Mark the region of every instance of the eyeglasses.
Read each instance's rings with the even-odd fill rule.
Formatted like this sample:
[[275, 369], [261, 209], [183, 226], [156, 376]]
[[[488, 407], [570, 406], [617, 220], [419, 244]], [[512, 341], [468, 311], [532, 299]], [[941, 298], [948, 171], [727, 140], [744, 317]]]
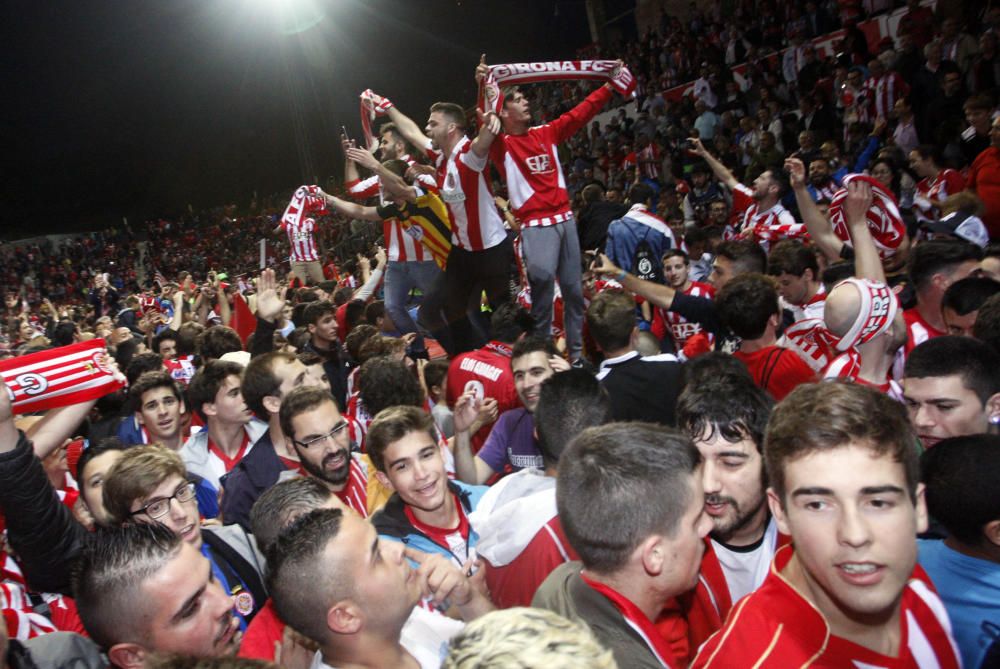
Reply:
[[175, 499], [180, 503], [191, 501], [195, 496], [195, 484], [192, 482], [186, 482], [176, 489], [173, 495], [164, 498], [160, 498], [152, 501], [135, 511], [130, 512], [128, 516], [134, 516], [140, 514], [145, 514], [154, 520], [162, 517], [168, 513], [170, 509], [170, 502]]
[[326, 441], [334, 438], [349, 426], [348, 422], [342, 420], [342, 421], [335, 425], [328, 433], [303, 441], [292, 439], [294, 445], [304, 448], [310, 448], [311, 446], [318, 445]]

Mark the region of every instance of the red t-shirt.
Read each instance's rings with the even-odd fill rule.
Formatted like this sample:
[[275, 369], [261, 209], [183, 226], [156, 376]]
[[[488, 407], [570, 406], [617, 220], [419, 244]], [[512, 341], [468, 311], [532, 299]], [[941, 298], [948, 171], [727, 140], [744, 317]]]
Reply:
[[814, 371], [792, 350], [773, 345], [751, 353], [736, 351], [733, 355], [746, 365], [756, 385], [770, 393], [776, 401], [781, 401], [799, 384], [812, 382], [816, 380]]
[[909, 355], [910, 352], [920, 344], [935, 337], [944, 336], [947, 332], [940, 331], [925, 320], [916, 307], [904, 311], [903, 316], [906, 324], [908, 337], [904, 349], [904, 357]]
[[275, 644], [282, 640], [285, 624], [279, 617], [273, 604], [273, 600], [269, 598], [247, 627], [237, 655], [243, 658], [258, 659], [273, 662], [275, 658]]
[[486, 581], [494, 603], [500, 608], [507, 608], [520, 606], [529, 607], [536, 590], [554, 569], [565, 562], [579, 559], [566, 537], [558, 517], [553, 517], [535, 535], [518, 557], [505, 566], [495, 567], [486, 562]]

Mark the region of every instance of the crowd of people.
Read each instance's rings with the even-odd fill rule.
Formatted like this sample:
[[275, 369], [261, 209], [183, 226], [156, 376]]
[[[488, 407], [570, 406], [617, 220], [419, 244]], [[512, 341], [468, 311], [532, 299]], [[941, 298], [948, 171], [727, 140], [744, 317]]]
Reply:
[[[370, 89], [360, 96], [373, 130], [370, 143], [341, 138], [345, 183], [305, 186], [244, 213], [229, 207], [63, 241], [8, 245], [0, 250], [5, 295], [0, 364], [0, 505], [5, 552], [0, 555], [0, 646], [9, 667], [372, 667], [1000, 667], [1000, 105], [996, 53], [1000, 11], [975, 5], [908, 2], [893, 39], [870, 46], [855, 23], [881, 3], [717, 1], [683, 21], [666, 16], [640, 40], [608, 51], [597, 82], [542, 76], [518, 87], [506, 67], [469, 64], [483, 94], [475, 110], [448, 101], [406, 111]], [[840, 27], [844, 39], [828, 58], [807, 42]], [[686, 80], [694, 83], [679, 100], [663, 93]]]

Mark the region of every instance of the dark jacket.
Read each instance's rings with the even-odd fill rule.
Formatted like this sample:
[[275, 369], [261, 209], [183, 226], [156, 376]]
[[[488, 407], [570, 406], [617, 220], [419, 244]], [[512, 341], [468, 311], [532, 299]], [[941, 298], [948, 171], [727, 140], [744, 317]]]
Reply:
[[275, 453], [269, 429], [256, 442], [250, 452], [241, 462], [222, 479], [224, 491], [221, 510], [225, 525], [238, 524], [250, 532], [250, 512], [254, 504], [261, 494], [276, 483], [282, 473], [289, 470]]
[[632, 629], [612, 602], [585, 583], [580, 576], [583, 564], [575, 561], [562, 564], [549, 575], [539, 588], [532, 601], [532, 606], [549, 610], [568, 618], [581, 620], [590, 628], [604, 647], [611, 650], [619, 667], [633, 669], [662, 669], [662, 665], [650, 650], [638, 633]]
[[[382, 509], [372, 517], [372, 522], [378, 534], [401, 542], [416, 549], [430, 553], [439, 553], [446, 557], [464, 563], [463, 556], [457, 556], [433, 541], [413, 526], [405, 512], [405, 505], [398, 493], [394, 493]], [[455, 481], [448, 481], [449, 491], [456, 495], [466, 515], [475, 510], [482, 496], [488, 488], [484, 486], [474, 486]], [[475, 529], [470, 527], [468, 546], [471, 551], [478, 539]]]
[[675, 409], [678, 395], [680, 391], [680, 379], [681, 365], [673, 355], [667, 354], [644, 357], [633, 351], [631, 355], [603, 361], [597, 377], [609, 395], [613, 419], [617, 421], [640, 421], [653, 422], [669, 426], [676, 426]]
[[[31, 442], [20, 432], [15, 450], [0, 454], [0, 506], [5, 510], [9, 542], [19, 558], [18, 562], [29, 586], [36, 592], [72, 595], [71, 573], [76, 559], [90, 535], [58, 498], [33, 450]], [[203, 542], [209, 546], [214, 560], [226, 562], [219, 568], [237, 574], [254, 596], [254, 611], [245, 618], [250, 620], [266, 599], [263, 583], [264, 561], [252, 537], [239, 528], [219, 527], [202, 529]]]

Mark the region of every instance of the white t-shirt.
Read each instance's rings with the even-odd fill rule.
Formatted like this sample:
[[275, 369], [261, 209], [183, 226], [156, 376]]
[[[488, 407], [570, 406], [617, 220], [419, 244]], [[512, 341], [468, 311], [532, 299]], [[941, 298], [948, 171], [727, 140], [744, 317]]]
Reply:
[[767, 525], [763, 539], [757, 547], [749, 551], [738, 551], [729, 548], [712, 539], [713, 549], [722, 567], [730, 593], [731, 600], [734, 604], [741, 598], [757, 589], [763, 582], [766, 577], [777, 546], [777, 525], [772, 517]]

